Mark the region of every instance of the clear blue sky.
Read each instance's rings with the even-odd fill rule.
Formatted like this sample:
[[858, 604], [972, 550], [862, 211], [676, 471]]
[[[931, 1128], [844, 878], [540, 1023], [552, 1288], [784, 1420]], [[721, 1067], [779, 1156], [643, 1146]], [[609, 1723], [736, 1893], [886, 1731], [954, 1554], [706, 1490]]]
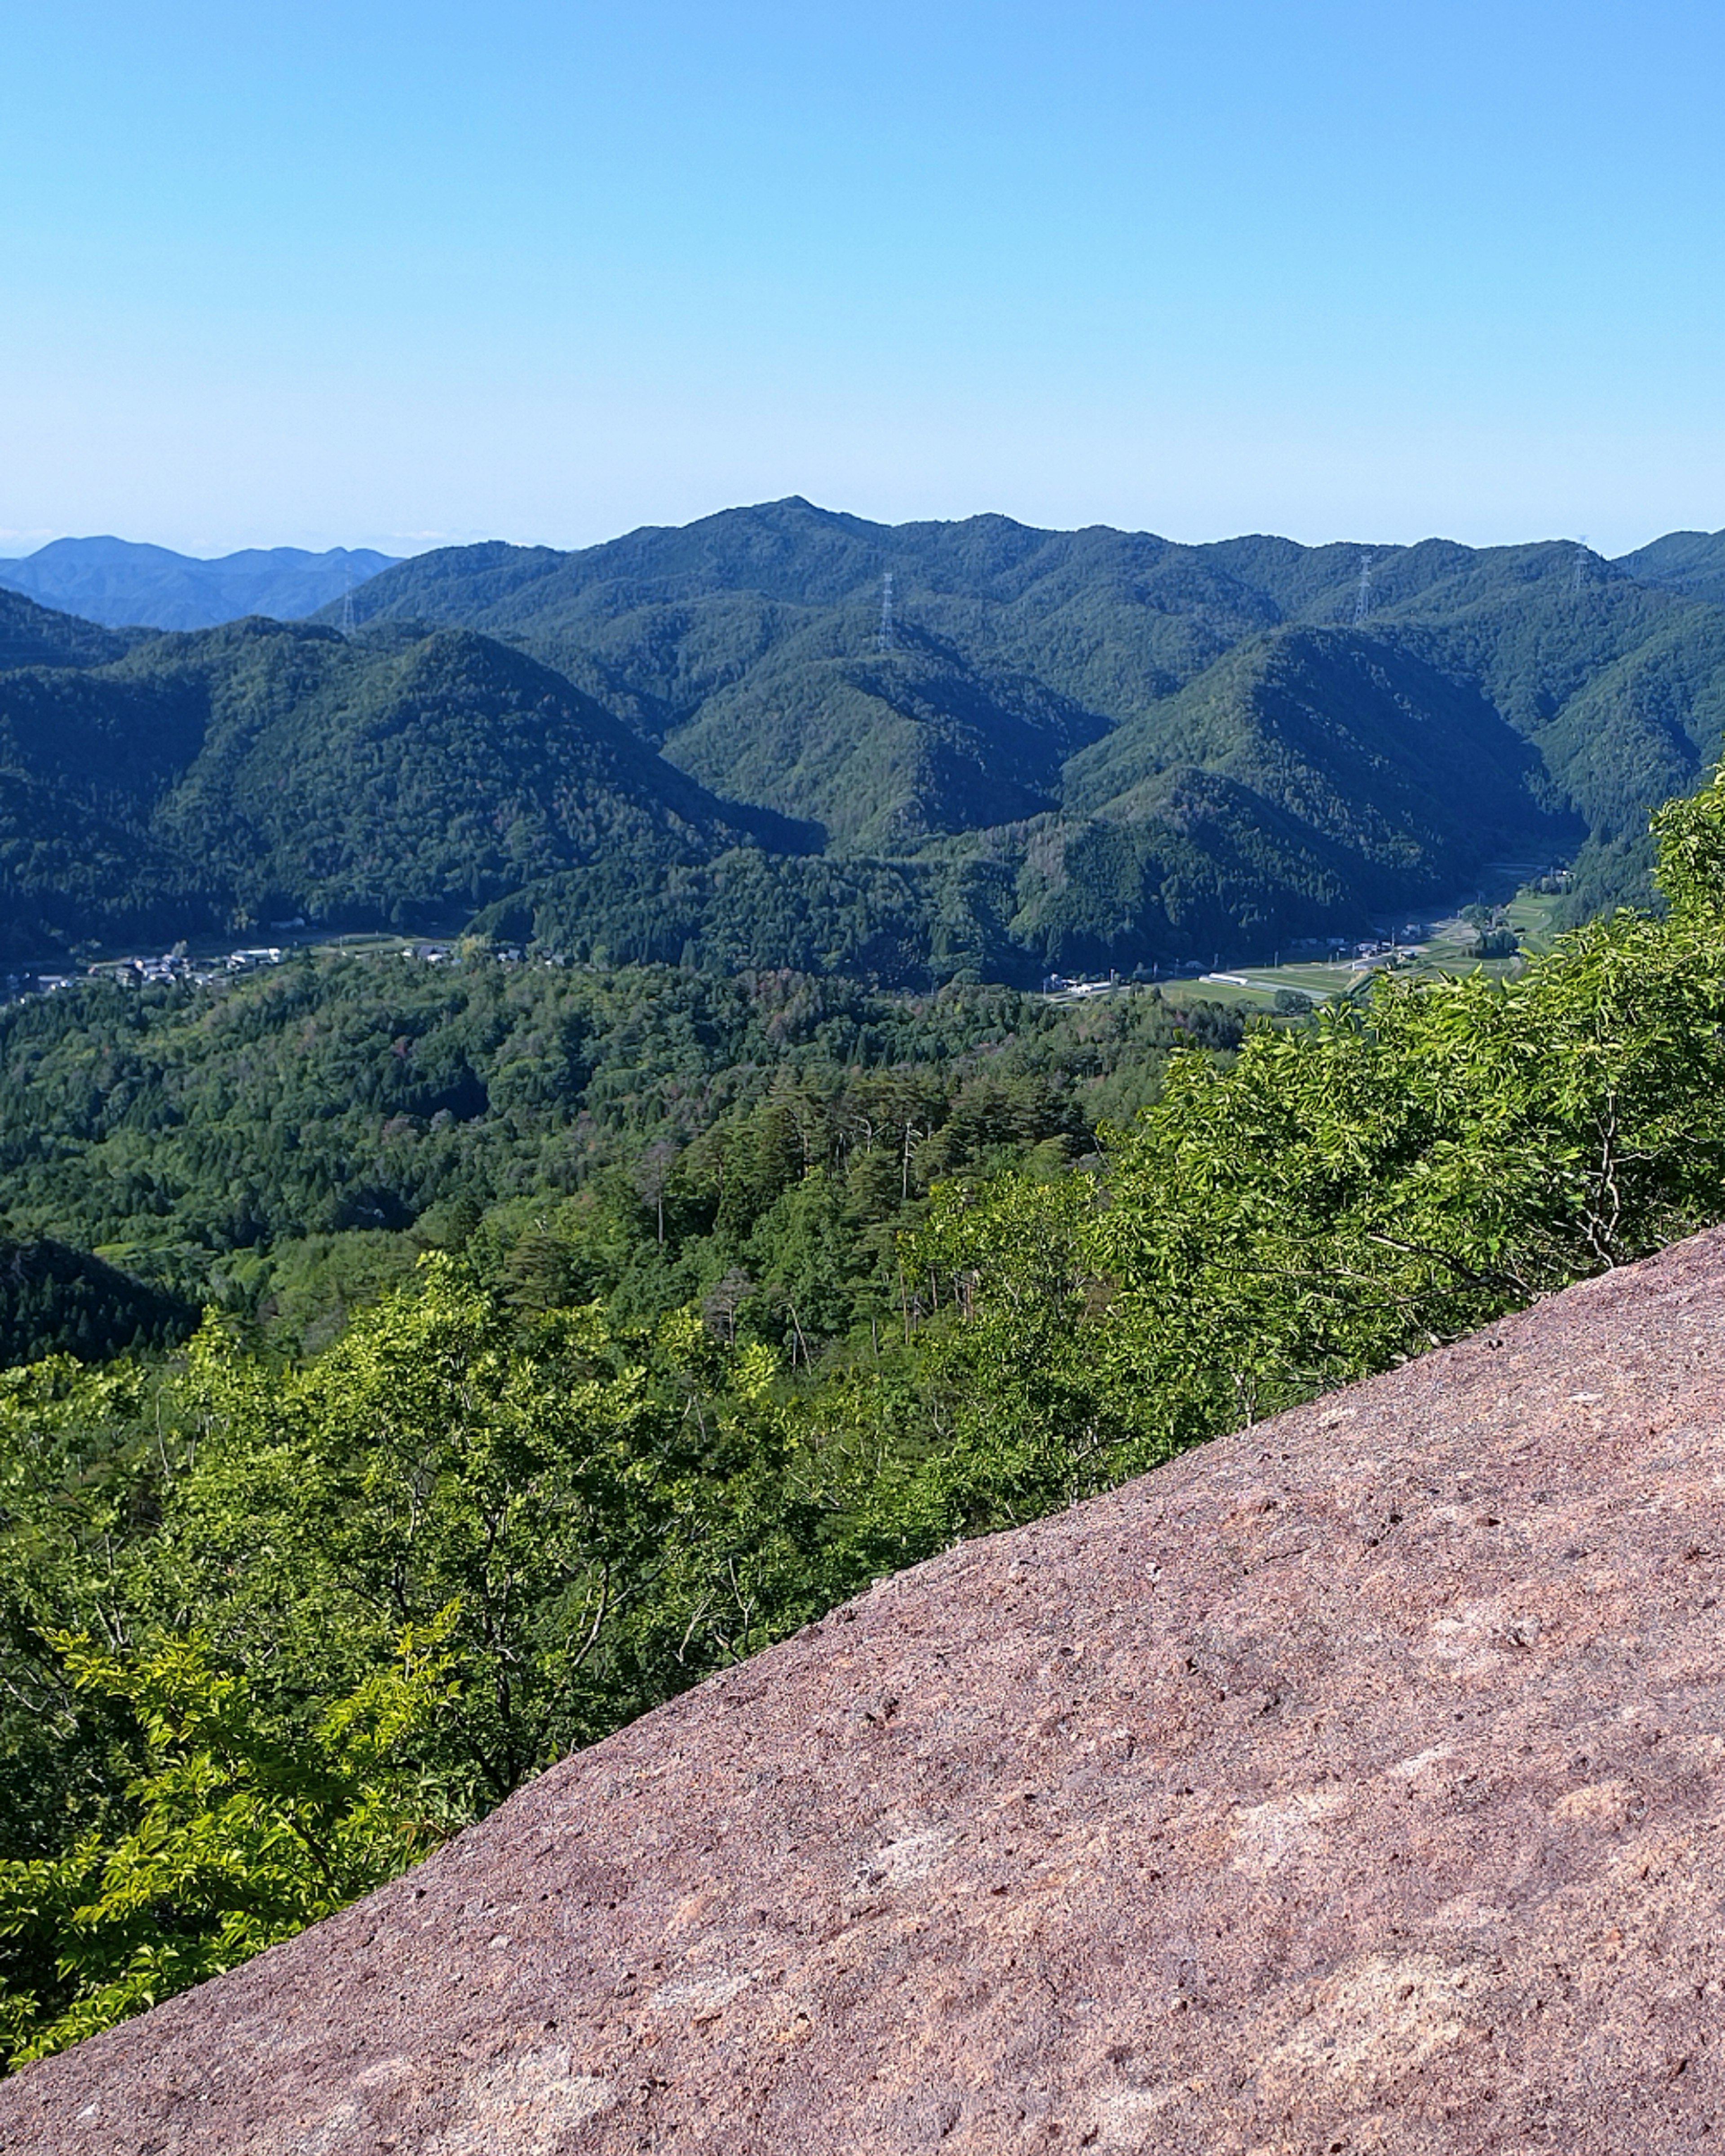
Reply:
[[788, 492], [886, 520], [999, 511], [1034, 523], [1115, 522], [1196, 539], [1252, 529], [1391, 542], [1438, 531], [1476, 542], [1582, 531], [1617, 552], [1670, 527], [1725, 526], [1725, 162], [1719, 152], [1725, 10], [1697, 2], [1146, 0], [230, 0], [0, 6], [0, 552], [103, 530], [208, 553], [254, 542], [418, 547], [490, 536], [568, 545]]

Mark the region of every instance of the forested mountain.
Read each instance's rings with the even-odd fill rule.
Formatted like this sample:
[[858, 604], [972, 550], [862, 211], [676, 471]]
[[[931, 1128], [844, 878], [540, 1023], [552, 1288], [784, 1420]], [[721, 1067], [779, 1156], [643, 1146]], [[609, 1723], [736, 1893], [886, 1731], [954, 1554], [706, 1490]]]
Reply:
[[96, 665], [123, 655], [137, 638], [100, 627], [96, 624], [45, 608], [20, 594], [0, 588], [0, 670], [27, 666]]
[[257, 613], [286, 620], [303, 617], [392, 564], [394, 558], [370, 549], [332, 549], [319, 554], [293, 547], [248, 549], [213, 560], [189, 557], [158, 547], [104, 536], [56, 540], [25, 558], [0, 561], [0, 586], [26, 594], [47, 605], [110, 626], [135, 625], [171, 629], [196, 629]]
[[907, 860], [732, 851], [706, 865], [655, 869], [644, 877], [607, 864], [543, 880], [481, 911], [474, 926], [516, 942], [535, 936], [544, 947], [577, 959], [605, 964], [658, 961], [725, 972], [761, 962], [819, 972], [859, 970], [900, 984], [949, 980], [1033, 983], [1051, 967], [1089, 969], [1203, 960], [1360, 916], [1360, 900], [1308, 831], [1256, 794], [1224, 777], [1187, 767], [1166, 775], [1153, 820], [1134, 824], [1045, 817], [931, 843]]
[[706, 783], [716, 773], [736, 795], [822, 823], [833, 845], [853, 853], [902, 854], [931, 834], [1018, 821], [1060, 805], [1064, 758], [1100, 732], [1100, 720], [1033, 677], [1003, 664], [969, 662], [954, 646], [920, 627], [896, 636], [891, 651], [869, 650], [874, 627], [854, 608], [816, 619], [767, 654], [743, 680], [716, 690], [667, 747], [674, 760]]
[[1318, 834], [1340, 881], [1380, 907], [1455, 883], [1486, 852], [1511, 859], [1571, 847], [1583, 834], [1580, 824], [1541, 809], [1535, 797], [1541, 766], [1535, 750], [1471, 684], [1444, 673], [1394, 644], [1352, 629], [1284, 627], [1245, 640], [1186, 686], [1105, 736], [1067, 766], [1066, 808], [1126, 824], [1166, 820], [1169, 775], [1186, 769], [1230, 778], [1286, 819]]
[[1667, 534], [1618, 560], [1617, 566], [1640, 583], [1685, 591], [1717, 600], [1725, 599], [1725, 532], [1679, 531]]
[[750, 838], [793, 843], [796, 834], [763, 812], [727, 809], [567, 683], [521, 653], [459, 630], [386, 631], [353, 643], [327, 629], [253, 620], [200, 634], [152, 638], [116, 662], [84, 670], [26, 668], [0, 677], [0, 947], [28, 957], [49, 938], [194, 934], [306, 915], [333, 923], [444, 924], [545, 873], [603, 859], [614, 867], [703, 859]]
[[1645, 816], [1717, 756], [1725, 716], [1725, 608], [1707, 593], [1712, 541], [1681, 533], [1615, 564], [1563, 542], [1476, 551], [1443, 541], [1372, 551], [1252, 536], [1197, 547], [1111, 530], [1038, 532], [999, 517], [884, 527], [791, 499], [569, 553], [489, 543], [398, 562], [357, 592], [351, 640], [338, 603], [295, 630], [257, 621], [141, 641], [12, 601], [0, 628], [0, 940], [18, 956], [83, 940], [212, 933], [274, 918], [429, 928], [482, 908], [481, 926], [580, 959], [855, 969], [908, 985], [955, 977], [1030, 982], [1043, 970], [1250, 957], [1301, 935], [1362, 933], [1373, 919], [1456, 898], [1492, 865], [1576, 863], [1576, 913], [1648, 894]]
[[[1467, 880], [1486, 859], [1570, 851], [1586, 837], [1582, 879], [1599, 898], [1644, 892], [1647, 808], [1690, 784], [1717, 749], [1725, 695], [1725, 622], [1704, 576], [1711, 542], [1682, 534], [1615, 564], [1565, 542], [1474, 551], [1447, 542], [1368, 550], [1254, 536], [1194, 547], [1107, 529], [1045, 533], [995, 517], [883, 527], [791, 499], [569, 553], [492, 545], [419, 556], [374, 579], [356, 601], [360, 614], [455, 620], [518, 643], [560, 668], [716, 790], [819, 819], [838, 850], [903, 854], [924, 836], [1019, 824], [1045, 811], [1132, 824], [1135, 854], [1203, 855], [1206, 886], [1230, 884], [1245, 824], [1290, 819], [1302, 867], [1286, 887], [1264, 882], [1251, 917], [1289, 931]], [[1357, 639], [1348, 684], [1322, 644], [1259, 641], [1343, 628]], [[1196, 770], [1235, 781], [1246, 793], [1191, 792], [1165, 817], [1159, 792]], [[1021, 862], [1024, 844], [1004, 832], [988, 850]], [[1143, 916], [1139, 941], [1153, 942], [1166, 904]]]

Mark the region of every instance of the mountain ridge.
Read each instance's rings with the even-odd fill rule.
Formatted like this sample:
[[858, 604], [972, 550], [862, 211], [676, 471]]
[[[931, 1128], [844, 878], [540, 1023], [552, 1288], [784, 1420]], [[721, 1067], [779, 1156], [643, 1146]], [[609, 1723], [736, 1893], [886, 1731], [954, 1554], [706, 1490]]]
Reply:
[[435, 926], [504, 895], [536, 875], [601, 860], [694, 860], [737, 843], [794, 846], [809, 839], [770, 812], [720, 803], [567, 683], [527, 656], [467, 631], [387, 631], [352, 642], [326, 627], [252, 619], [206, 631], [164, 633], [100, 668], [22, 670], [0, 678], [0, 945], [27, 956], [43, 939], [100, 926], [110, 935], [240, 930], [305, 912], [335, 923]]
[[[1539, 752], [1555, 745], [1548, 808], [1572, 808], [1604, 843], [1621, 839], [1656, 801], [1691, 784], [1718, 740], [1715, 685], [1725, 674], [1712, 601], [1671, 584], [1640, 584], [1621, 567], [1563, 541], [1476, 550], [1436, 539], [1396, 548], [1316, 547], [1256, 536], [1193, 547], [1107, 527], [1046, 533], [996, 516], [889, 527], [823, 511], [793, 496], [669, 531], [654, 526], [573, 554], [448, 550], [414, 557], [366, 586], [354, 602], [362, 619], [399, 612], [463, 622], [533, 649], [676, 757], [684, 742], [709, 786], [744, 793], [748, 710], [769, 733], [788, 701], [818, 716], [819, 682], [793, 683], [798, 647], [829, 646], [842, 637], [860, 660], [876, 640], [881, 578], [894, 571], [895, 639], [921, 633], [974, 671], [1015, 673], [1063, 701], [1097, 737], [1140, 719], [1250, 638], [1283, 626], [1351, 627], [1397, 644], [1440, 673], [1466, 677]], [[1602, 789], [1556, 721], [1600, 675], [1661, 638], [1686, 645], [1697, 678], [1661, 752]], [[1638, 725], [1639, 688], [1627, 679], [1587, 731]], [[738, 748], [732, 768], [715, 752], [714, 699]], [[840, 820], [860, 830], [894, 805], [879, 793]]]
[[[1649, 898], [1648, 809], [1693, 786], [1725, 729], [1725, 608], [1703, 593], [1712, 542], [1701, 534], [1655, 543], [1651, 583], [1566, 541], [1475, 550], [1444, 540], [1377, 550], [1251, 535], [1196, 547], [1101, 526], [1050, 533], [997, 516], [887, 526], [788, 498], [567, 552], [493, 542], [398, 562], [303, 624], [308, 637], [337, 638], [352, 603], [354, 660], [378, 696], [398, 642], [474, 637], [485, 644], [439, 647], [472, 721], [511, 759], [557, 765], [566, 796], [646, 785], [660, 807], [614, 846], [553, 834], [542, 800], [516, 812], [463, 747], [402, 706], [404, 747], [337, 723], [315, 643], [254, 685], [276, 748], [260, 762], [230, 731], [176, 787], [182, 806], [123, 814], [90, 767], [85, 852], [53, 804], [69, 801], [18, 744], [59, 697], [71, 743], [123, 683], [141, 711], [188, 693], [179, 646], [12, 607], [15, 652], [55, 671], [0, 670], [0, 715], [19, 713], [0, 777], [11, 805], [0, 886], [10, 945], [120, 934], [123, 920], [187, 934], [241, 916], [428, 921], [434, 894], [564, 953], [626, 951], [674, 963], [806, 965], [824, 954], [891, 951], [902, 984], [1252, 957], [1304, 936], [1347, 935], [1473, 888], [1489, 863], [1574, 864], [1577, 910]], [[521, 712], [536, 699], [562, 715], [529, 746]], [[466, 814], [452, 788], [460, 766], [490, 808]], [[341, 760], [356, 758], [366, 816], [344, 798]], [[117, 906], [112, 886], [131, 875], [147, 903]], [[186, 908], [177, 927], [167, 897], [179, 873]], [[291, 773], [277, 752], [296, 732], [302, 749]], [[312, 829], [336, 869], [312, 861]]]
[[44, 606], [23, 594], [0, 587], [0, 671], [27, 666], [91, 666], [122, 658], [137, 639], [137, 633], [117, 633], [95, 623]]

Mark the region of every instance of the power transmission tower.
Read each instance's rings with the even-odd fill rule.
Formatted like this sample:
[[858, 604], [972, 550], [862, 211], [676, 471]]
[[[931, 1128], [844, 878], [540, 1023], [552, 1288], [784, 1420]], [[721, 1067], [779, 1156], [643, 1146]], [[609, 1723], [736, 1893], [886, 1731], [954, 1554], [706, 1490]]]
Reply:
[[1373, 557], [1370, 550], [1362, 550], [1353, 616], [1354, 625], [1358, 626], [1364, 622], [1370, 610], [1372, 572]]
[[1580, 535], [1574, 552], [1572, 584], [1572, 593], [1579, 595], [1583, 588], [1584, 567], [1587, 558], [1587, 535]]
[[881, 603], [876, 643], [877, 651], [891, 653], [895, 648], [893, 604], [894, 572], [889, 568], [883, 574]]
[[352, 638], [356, 631], [356, 621], [352, 593], [351, 584], [344, 593], [344, 598], [341, 629], [344, 637]]

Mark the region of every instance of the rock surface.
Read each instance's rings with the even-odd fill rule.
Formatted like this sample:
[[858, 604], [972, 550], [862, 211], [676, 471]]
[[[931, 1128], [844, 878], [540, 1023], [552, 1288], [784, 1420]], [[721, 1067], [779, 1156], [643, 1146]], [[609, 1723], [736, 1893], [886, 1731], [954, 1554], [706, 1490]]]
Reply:
[[0, 2087], [0, 2149], [68, 2155], [539, 2156], [697, 2148], [766, 2156], [1064, 2149], [1198, 2152], [1665, 2152], [1725, 2146], [1725, 1233], [1711, 1233], [1398, 1371], [1234, 1437], [1052, 1521], [947, 1553], [557, 1768], [405, 1879], [254, 1964]]

